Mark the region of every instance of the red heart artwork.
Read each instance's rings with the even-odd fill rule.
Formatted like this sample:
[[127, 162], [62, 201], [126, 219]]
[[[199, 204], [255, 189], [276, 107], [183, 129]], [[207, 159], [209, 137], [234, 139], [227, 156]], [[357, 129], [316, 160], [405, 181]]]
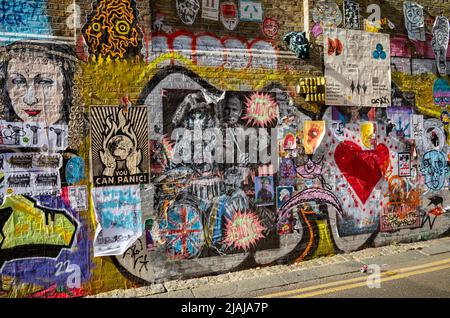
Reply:
[[337, 146], [334, 155], [335, 161], [338, 167], [348, 182], [363, 204], [365, 204], [370, 195], [380, 179], [384, 176], [389, 165], [390, 159], [389, 149], [383, 144], [378, 144], [375, 150], [362, 150], [360, 146], [350, 141], [344, 141]]

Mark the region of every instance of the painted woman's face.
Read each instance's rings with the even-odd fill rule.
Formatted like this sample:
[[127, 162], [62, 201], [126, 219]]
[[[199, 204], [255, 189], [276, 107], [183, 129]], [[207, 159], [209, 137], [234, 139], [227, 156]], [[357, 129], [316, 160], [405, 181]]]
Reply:
[[18, 117], [25, 122], [41, 122], [47, 125], [51, 125], [55, 123], [62, 117], [64, 94], [63, 83], [64, 81], [61, 67], [55, 61], [42, 57], [36, 57], [31, 60], [29, 56], [19, 56], [9, 61], [7, 72], [7, 80], [6, 87], [13, 108]]

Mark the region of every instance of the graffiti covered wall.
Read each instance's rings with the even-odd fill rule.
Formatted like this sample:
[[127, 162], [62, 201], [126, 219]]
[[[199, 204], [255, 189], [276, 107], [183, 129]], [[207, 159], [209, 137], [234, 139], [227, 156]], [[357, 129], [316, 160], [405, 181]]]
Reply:
[[142, 1], [138, 0], [22, 1], [0, 1], [0, 203], [0, 297], [79, 297], [120, 288], [129, 288], [174, 279], [195, 277], [260, 266], [289, 263], [386, 244], [436, 238], [450, 233], [449, 107], [450, 103], [448, 32], [449, 5], [432, 1], [311, 1], [300, 4], [283, 1], [202, 1], [196, 0]]

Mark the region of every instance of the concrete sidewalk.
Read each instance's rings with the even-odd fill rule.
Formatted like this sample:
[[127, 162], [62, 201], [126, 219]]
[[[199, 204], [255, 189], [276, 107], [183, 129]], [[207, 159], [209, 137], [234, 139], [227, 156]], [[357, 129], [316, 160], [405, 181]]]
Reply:
[[268, 288], [285, 286], [335, 276], [359, 272], [362, 265], [367, 264], [397, 264], [414, 260], [425, 260], [431, 256], [450, 252], [450, 237], [440, 239], [406, 244], [393, 245], [376, 248], [371, 248], [356, 252], [320, 258], [291, 265], [281, 265], [247, 270], [219, 275], [186, 280], [175, 280], [160, 284], [154, 284], [146, 287], [124, 290], [117, 290], [92, 296], [90, 298], [220, 298], [231, 297]]

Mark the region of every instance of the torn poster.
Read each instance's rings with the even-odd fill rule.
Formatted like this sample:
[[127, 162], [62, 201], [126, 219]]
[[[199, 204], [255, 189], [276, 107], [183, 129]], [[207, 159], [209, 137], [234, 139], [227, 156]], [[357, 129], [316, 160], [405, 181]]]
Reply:
[[447, 63], [446, 59], [449, 42], [449, 22], [447, 18], [443, 16], [437, 16], [433, 26], [432, 32], [433, 36], [432, 42], [432, 46], [436, 61], [436, 66], [439, 74], [446, 75], [447, 69]]
[[98, 226], [95, 233], [94, 244], [94, 257], [114, 255], [121, 255], [142, 235], [141, 206], [140, 189], [138, 185], [129, 186], [94, 188], [92, 194], [93, 203]]
[[390, 47], [389, 35], [352, 30], [326, 28], [324, 31], [324, 52], [326, 87], [326, 105], [352, 106], [383, 107], [390, 106], [391, 90]]
[[44, 123], [14, 122], [0, 121], [0, 146], [19, 148], [27, 147], [36, 148], [41, 148], [45, 151], [61, 151], [67, 148], [68, 144], [68, 125], [52, 125], [47, 127]]
[[91, 107], [91, 136], [92, 144], [91, 148], [92, 170], [93, 180], [94, 186], [104, 186], [134, 184], [147, 184], [149, 181], [149, 152], [147, 114], [147, 107], [132, 107], [127, 110], [119, 107]]
[[425, 31], [424, 14], [423, 7], [416, 3], [409, 1], [405, 1], [403, 4], [404, 15], [405, 21], [405, 27], [408, 33], [408, 38], [413, 41], [415, 40], [424, 42], [426, 40], [425, 35]]
[[352, 0], [344, 0], [343, 4], [344, 20], [344, 27], [348, 29], [351, 29], [358, 30], [361, 28], [360, 23], [360, 17], [359, 12], [360, 8], [358, 3]]
[[219, 4], [220, 0], [202, 0], [202, 18], [205, 19], [211, 20], [218, 21], [219, 17]]

